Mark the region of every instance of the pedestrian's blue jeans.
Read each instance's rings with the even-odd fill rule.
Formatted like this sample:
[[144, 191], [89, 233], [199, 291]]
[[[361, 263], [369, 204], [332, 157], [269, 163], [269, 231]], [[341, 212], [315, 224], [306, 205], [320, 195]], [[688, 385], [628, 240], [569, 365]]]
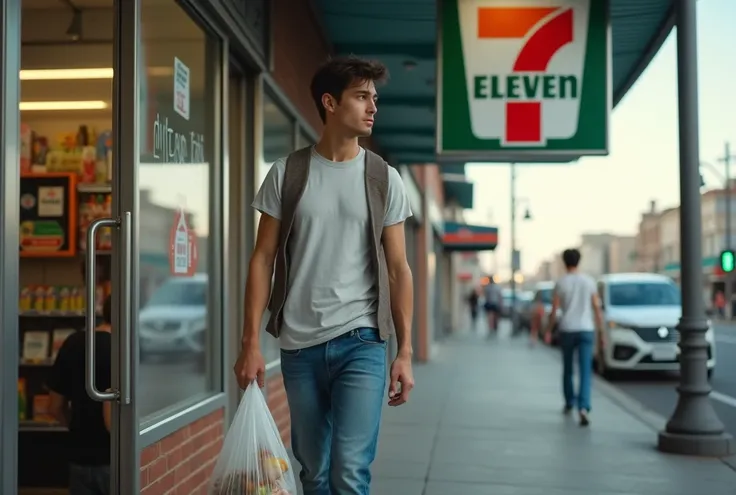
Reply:
[[[593, 345], [595, 332], [591, 331], [560, 331], [559, 336], [563, 359], [563, 389], [566, 407], [571, 408], [577, 406], [578, 410], [591, 411], [591, 390]], [[579, 386], [577, 396], [574, 391], [573, 378], [573, 363], [576, 349], [578, 358], [579, 378]]]
[[326, 343], [294, 351], [281, 350], [281, 367], [291, 415], [291, 433], [293, 453], [303, 468], [300, 474], [304, 495], [369, 495], [371, 478], [370, 467], [375, 458], [383, 402], [386, 384], [386, 342], [381, 340], [378, 329], [360, 328], [346, 333]]

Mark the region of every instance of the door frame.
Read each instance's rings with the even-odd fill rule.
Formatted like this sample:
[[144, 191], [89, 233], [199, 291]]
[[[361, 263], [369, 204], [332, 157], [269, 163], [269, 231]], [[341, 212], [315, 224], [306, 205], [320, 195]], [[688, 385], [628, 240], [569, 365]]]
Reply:
[[[122, 328], [132, 329], [138, 319], [139, 295], [138, 287], [140, 278], [138, 254], [139, 246], [139, 230], [138, 167], [139, 157], [140, 73], [138, 48], [140, 44], [140, 0], [114, 0], [113, 56], [114, 77], [113, 82], [113, 148], [112, 213], [114, 218], [121, 219], [128, 212], [131, 218], [129, 251], [122, 249], [124, 240], [120, 228], [115, 232], [114, 243], [116, 250], [112, 262], [113, 327], [118, 330], [113, 333], [112, 346], [112, 384], [114, 389], [119, 390], [123, 376], [129, 376], [129, 404], [119, 400], [113, 403], [111, 438], [111, 495], [122, 495], [140, 492], [140, 427], [137, 406], [139, 351], [137, 332], [125, 333]], [[126, 346], [129, 351], [127, 364], [121, 357]]]
[[18, 408], [17, 385], [19, 361], [18, 308], [19, 263], [19, 224], [18, 215], [20, 139], [20, 82], [19, 78], [21, 37], [20, 21], [21, 13], [20, 2], [3, 0], [0, 3], [0, 285], [0, 367], [0, 493], [10, 495], [17, 494], [18, 464]]

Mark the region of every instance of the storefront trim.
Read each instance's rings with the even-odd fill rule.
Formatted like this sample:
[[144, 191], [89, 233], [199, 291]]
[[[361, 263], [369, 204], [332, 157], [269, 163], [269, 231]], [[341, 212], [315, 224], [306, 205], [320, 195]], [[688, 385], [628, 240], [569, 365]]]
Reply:
[[219, 409], [225, 409], [227, 405], [227, 395], [224, 393], [217, 393], [186, 408], [178, 411], [162, 420], [158, 421], [154, 424], [146, 425], [141, 425], [138, 447], [141, 450], [150, 445], [155, 443], [201, 418], [206, 416]]
[[274, 31], [272, 28], [270, 2], [266, 2], [266, 21], [268, 25], [268, 46], [259, 49], [252, 36], [242, 28], [238, 18], [232, 14], [232, 7], [223, 4], [221, 0], [210, 1], [206, 0], [185, 0], [188, 7], [207, 19], [209, 25], [218, 27], [220, 36], [230, 41], [232, 50], [260, 71], [265, 72], [272, 70], [273, 62]]
[[18, 465], [18, 402], [17, 383], [19, 360], [18, 304], [19, 256], [19, 232], [18, 211], [19, 197], [20, 119], [18, 107], [20, 99], [20, 83], [19, 79], [21, 35], [20, 30], [20, 2], [3, 1], [0, 7], [0, 88], [0, 167], [0, 280], [3, 284], [0, 293], [0, 371], [0, 493], [7, 494], [17, 493]]

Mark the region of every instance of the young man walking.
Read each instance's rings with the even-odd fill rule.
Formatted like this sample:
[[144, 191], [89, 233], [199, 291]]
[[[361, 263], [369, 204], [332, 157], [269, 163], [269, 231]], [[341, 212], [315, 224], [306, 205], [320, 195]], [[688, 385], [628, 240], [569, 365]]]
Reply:
[[[603, 343], [603, 322], [596, 285], [593, 278], [578, 271], [581, 254], [577, 249], [566, 249], [562, 256], [567, 273], [555, 285], [552, 308], [546, 331], [549, 335], [555, 325], [557, 308], [561, 309], [562, 315], [558, 327], [563, 360], [563, 373], [564, 411], [567, 415], [577, 406], [581, 426], [588, 426], [591, 407], [591, 389], [593, 349], [597, 331], [600, 344]], [[574, 394], [573, 377], [573, 364], [576, 351], [578, 360], [579, 378], [578, 394]]]
[[484, 290], [485, 300], [484, 307], [487, 316], [489, 328], [489, 336], [494, 334], [498, 330], [498, 326], [500, 318], [503, 301], [503, 296], [501, 288], [499, 286], [494, 280], [493, 276], [489, 276], [489, 281]]
[[292, 448], [303, 469], [300, 476], [305, 495], [361, 495], [370, 493], [370, 468], [375, 456], [386, 383], [386, 341], [395, 332], [399, 351], [389, 371], [388, 406], [405, 404], [413, 385], [411, 335], [413, 295], [412, 275], [406, 259], [404, 221], [412, 215], [399, 173], [376, 155], [358, 145], [358, 138], [371, 135], [377, 110], [376, 84], [387, 78], [384, 65], [351, 57], [330, 59], [313, 77], [310, 90], [325, 127], [318, 145], [297, 151], [273, 164], [252, 205], [262, 213], [254, 252], [250, 261], [246, 291], [243, 348], [234, 370], [242, 388], [256, 379], [263, 387], [264, 363], [260, 348], [261, 319], [267, 306], [271, 314], [266, 330], [280, 340], [282, 373], [291, 414]]

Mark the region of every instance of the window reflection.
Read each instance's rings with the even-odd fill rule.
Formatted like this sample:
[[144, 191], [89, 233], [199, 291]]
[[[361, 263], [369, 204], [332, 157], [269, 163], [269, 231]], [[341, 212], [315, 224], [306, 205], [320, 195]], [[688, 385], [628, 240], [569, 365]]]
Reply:
[[214, 314], [219, 308], [209, 296], [213, 288], [210, 254], [214, 245], [210, 233], [211, 215], [217, 205], [212, 205], [214, 150], [215, 109], [219, 102], [215, 88], [218, 42], [210, 38], [173, 0], [162, 2], [143, 0], [141, 4], [141, 53], [145, 67], [169, 67], [169, 74], [141, 78], [141, 115], [140, 158], [138, 178], [140, 187], [139, 246], [140, 283], [139, 344], [140, 351], [139, 412], [143, 421], [166, 409], [179, 406], [211, 390], [212, 380], [208, 375], [209, 363], [216, 350], [211, 348]]
[[[267, 93], [264, 97], [263, 120], [263, 156], [258, 165], [256, 189], [260, 187], [267, 173], [275, 161], [286, 156], [294, 150], [294, 141], [295, 123], [273, 100]], [[278, 341], [265, 332], [265, 327], [269, 315], [267, 310], [262, 322], [262, 333], [261, 340], [264, 359], [267, 363], [277, 360], [280, 356]], [[260, 212], [253, 210], [255, 215], [255, 222], [256, 230], [260, 217]]]

